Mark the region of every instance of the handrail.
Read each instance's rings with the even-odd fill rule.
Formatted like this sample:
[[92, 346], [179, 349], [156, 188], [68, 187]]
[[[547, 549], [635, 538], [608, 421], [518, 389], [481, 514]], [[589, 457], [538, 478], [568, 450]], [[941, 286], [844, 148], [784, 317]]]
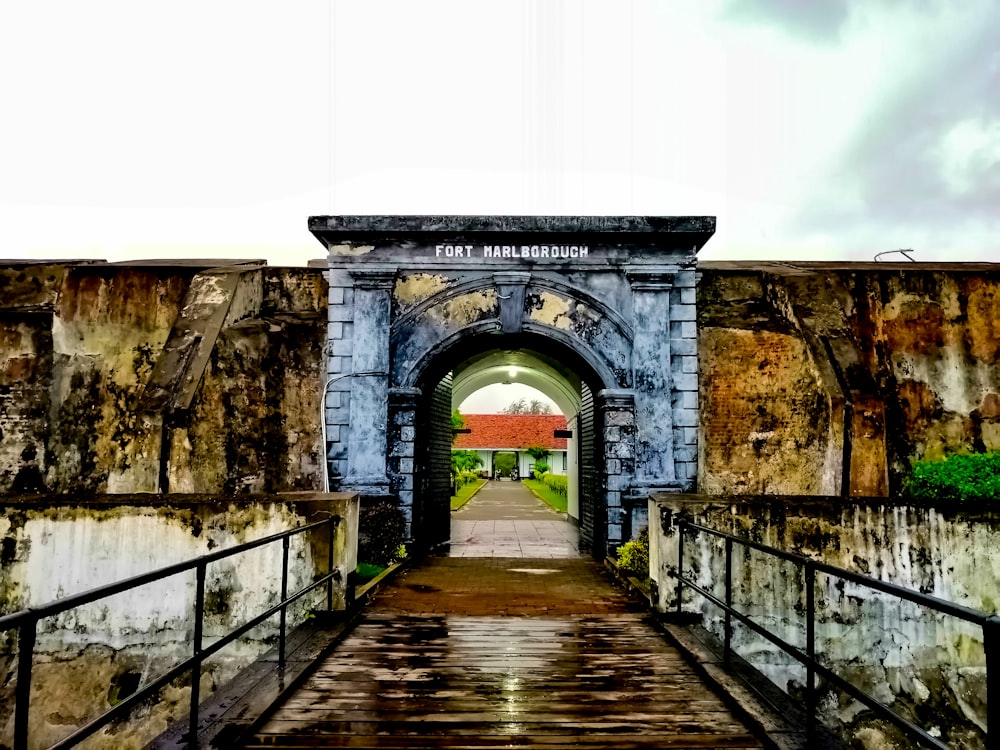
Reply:
[[[71, 748], [106, 725], [127, 715], [132, 708], [150, 698], [172, 681], [186, 673], [190, 674], [189, 747], [196, 748], [199, 715], [201, 666], [205, 660], [275, 614], [280, 614], [279, 635], [279, 664], [284, 667], [286, 640], [286, 610], [292, 604], [325, 584], [327, 588], [327, 610], [333, 610], [333, 583], [340, 575], [333, 565], [335, 534], [341, 518], [331, 514], [328, 518], [165, 567], [0, 617], [0, 631], [18, 629], [18, 662], [16, 676], [14, 727], [14, 750], [26, 750], [28, 746], [28, 722], [34, 649], [39, 621], [112, 596], [192, 570], [196, 571], [196, 588], [192, 655], [55, 744], [51, 748]], [[282, 542], [282, 576], [280, 601], [206, 647], [202, 644], [206, 571], [209, 564], [278, 541]], [[292, 594], [287, 593], [290, 538], [323, 527], [328, 528], [328, 572]]]
[[[795, 553], [784, 551], [680, 518], [678, 522], [678, 554], [676, 600], [677, 612], [681, 612], [683, 591], [686, 586], [724, 611], [724, 662], [729, 663], [731, 652], [732, 622], [734, 618], [804, 665], [807, 671], [807, 698], [809, 702], [809, 732], [813, 731], [817, 703], [816, 674], [820, 676], [898, 727], [910, 738], [928, 747], [947, 750], [947, 746], [915, 724], [841, 677], [816, 659], [815, 646], [815, 573], [822, 573], [882, 592], [979, 626], [983, 629], [987, 671], [987, 703], [991, 695], [995, 701], [1000, 701], [1000, 617], [986, 613], [897, 585], [859, 574]], [[786, 641], [732, 606], [732, 556], [734, 543], [792, 563], [804, 568], [806, 595], [806, 652]], [[684, 535], [687, 531], [702, 533], [725, 540], [725, 596], [721, 599], [684, 575]], [[1000, 732], [995, 724], [993, 733], [987, 731], [987, 749], [1000, 750]]]

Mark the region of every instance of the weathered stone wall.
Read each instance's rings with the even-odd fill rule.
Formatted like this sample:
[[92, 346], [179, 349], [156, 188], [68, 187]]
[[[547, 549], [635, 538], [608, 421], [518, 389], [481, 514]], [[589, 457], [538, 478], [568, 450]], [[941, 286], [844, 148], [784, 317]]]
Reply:
[[199, 263], [22, 263], [0, 268], [0, 492], [92, 492], [266, 492], [322, 489], [320, 390], [325, 366], [326, 279], [322, 269], [269, 269], [259, 263], [237, 263], [219, 268], [206, 261]]
[[[157, 503], [144, 496], [110, 496], [67, 499], [59, 496], [20, 498], [8, 496], [0, 500], [0, 611], [8, 614], [322, 519], [327, 513], [341, 517], [334, 543], [335, 567], [340, 573], [334, 596], [335, 609], [345, 607], [347, 575], [357, 567], [358, 497], [345, 494], [304, 493], [294, 496], [257, 496], [236, 502], [219, 497], [177, 496]], [[40, 621], [32, 686], [31, 735], [33, 746], [48, 746], [110, 707], [119, 699], [191, 655], [195, 582], [193, 571]], [[205, 642], [227, 633], [280, 600], [282, 545], [277, 543], [208, 565], [206, 573]], [[116, 724], [88, 746], [115, 748], [141, 747], [187, 711], [189, 688], [173, 687], [166, 690], [161, 701], [139, 720]], [[201, 683], [205, 695], [225, 682], [273, 642], [277, 620], [272, 619], [206, 663]], [[289, 592], [296, 591], [327, 572], [328, 536], [321, 532], [291, 539]], [[16, 634], [8, 631], [0, 643], [0, 718], [0, 744], [11, 745], [16, 661]], [[325, 588], [293, 607], [290, 623], [300, 622], [309, 606], [326, 608]]]
[[429, 490], [414, 444], [425, 440], [425, 426], [409, 412], [431, 393], [449, 370], [475, 367], [476, 357], [486, 352], [505, 352], [513, 368], [519, 353], [550, 366], [580, 405], [581, 381], [592, 391], [598, 413], [586, 427], [597, 432], [581, 471], [598, 479], [580, 495], [582, 542], [601, 556], [620, 545], [636, 502], [641, 506], [636, 516], [645, 517], [645, 498], [650, 490], [691, 489], [697, 473], [697, 373], [695, 253], [714, 231], [714, 217], [311, 216], [310, 229], [328, 249], [330, 269], [329, 360], [330, 385], [325, 402], [330, 466], [345, 486], [367, 495], [397, 494], [405, 511], [425, 502], [441, 502]]
[[[753, 497], [736, 501], [723, 497], [659, 495], [651, 503], [651, 574], [657, 585], [654, 605], [661, 611], [674, 611], [678, 548], [676, 514], [713, 528], [988, 613], [997, 609], [1000, 560], [994, 552], [1000, 545], [1000, 515], [994, 510], [948, 512], [933, 508], [834, 498]], [[982, 629], [857, 585], [819, 574], [816, 585], [817, 652], [823, 664], [929, 730], [939, 731], [951, 747], [981, 747], [986, 725], [986, 671]], [[800, 648], [805, 649], [805, 585], [794, 565], [736, 545], [733, 558], [734, 606]], [[774, 645], [737, 625], [733, 642], [734, 650], [790, 694], [800, 698], [806, 671]], [[724, 599], [724, 551], [721, 541], [699, 536], [685, 536], [684, 571], [703, 587]], [[879, 725], [861, 707], [827, 692], [822, 702], [823, 715], [855, 740]], [[724, 625], [718, 608], [688, 591], [683, 609], [702, 613], [704, 625], [722, 638]]]
[[699, 472], [699, 490], [723, 494], [824, 494], [885, 497], [897, 493], [912, 461], [955, 452], [1000, 450], [1000, 265], [853, 264], [849, 267], [815, 263], [702, 263], [698, 303], [702, 441]]

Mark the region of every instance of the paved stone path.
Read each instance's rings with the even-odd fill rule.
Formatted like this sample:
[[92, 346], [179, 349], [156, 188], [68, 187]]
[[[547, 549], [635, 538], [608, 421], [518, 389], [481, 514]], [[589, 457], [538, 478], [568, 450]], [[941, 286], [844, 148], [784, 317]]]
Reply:
[[452, 514], [450, 555], [454, 557], [523, 557], [539, 559], [552, 558], [572, 558], [580, 556], [577, 527], [536, 497], [519, 482], [501, 480], [488, 482], [466, 505]]
[[760, 748], [764, 746], [705, 685], [683, 657], [652, 627], [644, 610], [610, 584], [601, 565], [576, 551], [576, 530], [517, 483], [489, 483], [464, 511], [454, 512], [452, 556], [435, 556], [400, 574], [376, 596], [359, 625], [244, 747], [297, 749], [313, 747], [466, 749], [507, 748], [554, 750], [573, 748]]

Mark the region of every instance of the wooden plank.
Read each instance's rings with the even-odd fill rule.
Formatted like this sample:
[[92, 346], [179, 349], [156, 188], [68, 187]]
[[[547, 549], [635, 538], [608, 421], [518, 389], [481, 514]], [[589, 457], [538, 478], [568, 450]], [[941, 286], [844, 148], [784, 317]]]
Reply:
[[[591, 561], [494, 561], [464, 568], [453, 560], [416, 569], [368, 613], [334, 653], [325, 658], [292, 696], [260, 727], [246, 748], [368, 747], [405, 749], [562, 748], [763, 748], [762, 744], [708, 687], [681, 653], [668, 644], [645, 613], [630, 611], [616, 594], [604, 601]], [[529, 568], [543, 564], [556, 570], [556, 575], [520, 576], [538, 588], [511, 592], [511, 567]], [[488, 607], [490, 596], [516, 614], [499, 616]], [[543, 611], [549, 599], [555, 609]]]

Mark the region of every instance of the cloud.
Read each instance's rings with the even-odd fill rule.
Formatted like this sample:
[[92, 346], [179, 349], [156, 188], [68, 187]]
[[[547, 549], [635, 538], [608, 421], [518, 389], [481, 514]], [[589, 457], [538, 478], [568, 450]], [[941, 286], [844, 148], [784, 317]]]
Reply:
[[943, 179], [952, 195], [967, 196], [1000, 181], [1000, 118], [989, 121], [981, 117], [963, 120], [949, 130], [943, 138], [939, 152]]
[[882, 242], [896, 247], [894, 238], [904, 234], [938, 246], [979, 247], [1000, 229], [1000, 105], [1000, 53], [995, 45], [1000, 31], [1000, 4], [980, 2], [962, 6], [938, 3], [914, 13], [884, 13], [867, 21], [868, 46], [878, 34], [888, 41], [895, 23], [895, 51], [884, 55], [895, 67], [871, 70], [871, 76], [883, 79], [876, 99], [861, 116], [846, 149], [826, 176], [823, 185], [804, 203], [794, 223], [796, 231], [836, 234], [850, 242], [882, 233]]
[[836, 41], [849, 17], [850, 11], [848, 0], [728, 0], [723, 10], [723, 17], [738, 22], [776, 25], [796, 36], [802, 36], [814, 41], [827, 42]]

